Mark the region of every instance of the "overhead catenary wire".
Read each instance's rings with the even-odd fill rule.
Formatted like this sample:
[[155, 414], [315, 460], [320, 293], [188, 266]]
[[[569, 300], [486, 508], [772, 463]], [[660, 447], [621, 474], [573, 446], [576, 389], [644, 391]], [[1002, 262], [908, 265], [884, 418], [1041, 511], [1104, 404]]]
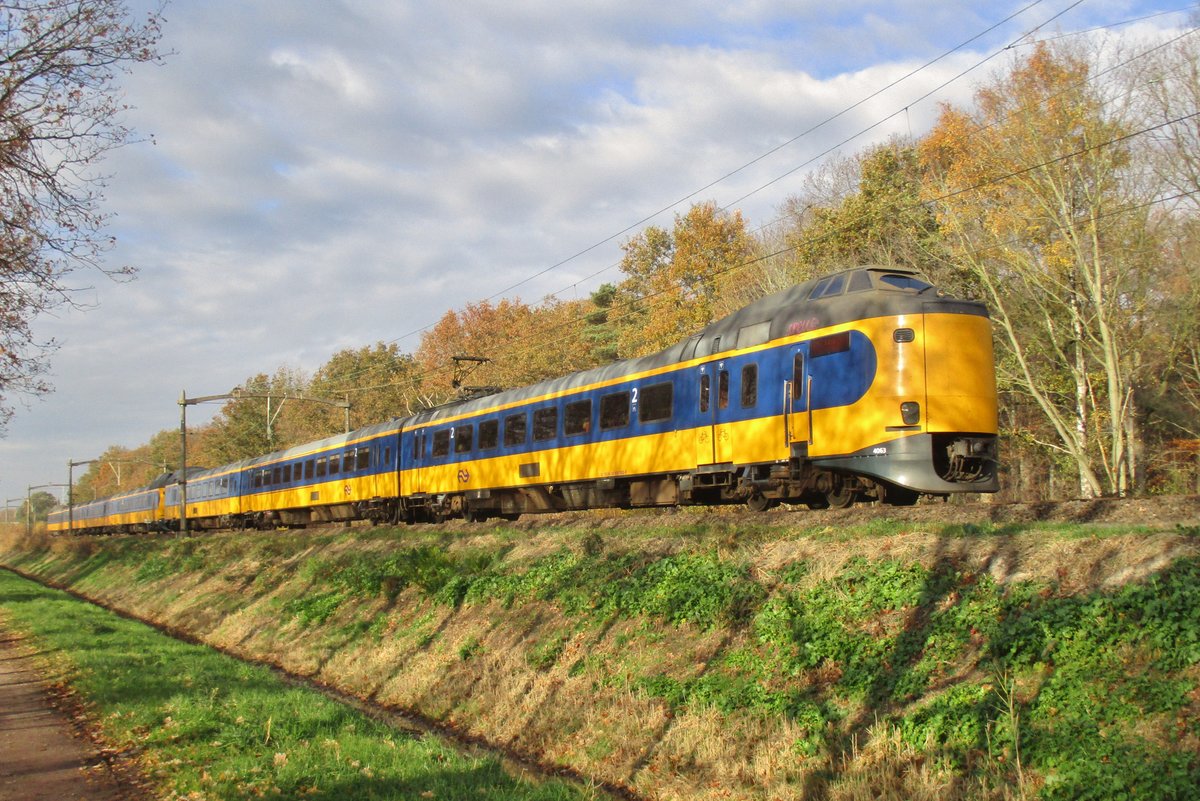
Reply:
[[[659, 216], [694, 198], [824, 127], [985, 36], [1001, 26], [1041, 4], [1045, 0], [1034, 0], [1023, 7], [900, 77], [829, 116], [805, 130], [697, 189], [565, 258], [514, 283], [484, 299], [488, 301], [498, 298], [642, 226]], [[1021, 38], [1028, 36], [1081, 4], [1085, 0], [1075, 0], [1069, 6], [1033, 28], [1022, 33]], [[427, 330], [437, 323], [430, 323], [389, 340], [389, 344], [398, 342]], [[1007, 46], [975, 66], [980, 65], [1009, 47]], [[610, 265], [592, 276], [598, 275], [614, 266]]]
[[[1052, 23], [1080, 4], [1083, 0], [1077, 0], [1046, 20], [1023, 33], [1005, 45], [995, 50], [954, 76], [916, 98], [907, 102], [903, 107], [861, 129], [852, 135], [845, 138], [833, 146], [765, 183], [756, 189], [723, 206], [721, 210], [727, 210], [751, 196], [777, 183], [781, 180], [826, 156], [878, 127], [902, 113], [906, 113], [912, 105], [923, 101], [1009, 50], [1017, 43], [1028, 38], [1039, 30]], [[1196, 32], [1195, 29], [1190, 29], [1175, 37], [1152, 47], [1124, 61], [1089, 75], [1082, 83], [1087, 83], [1148, 55]], [[890, 88], [951, 53], [983, 35], [986, 31], [975, 36], [936, 59], [932, 60], [921, 68], [911, 71], [902, 78], [892, 82], [885, 88]], [[738, 171], [760, 160], [767, 155], [778, 150], [805, 135], [801, 134], [742, 167]], [[392, 345], [406, 337], [433, 328], [434, 322], [422, 328], [386, 343]], [[760, 232], [780, 222], [779, 217], [756, 228], [752, 233]], [[581, 280], [590, 280], [618, 265], [613, 264], [593, 273]], [[552, 294], [548, 297], [555, 297], [564, 292], [573, 290], [578, 281]], [[880, 89], [848, 108], [854, 108], [885, 90]], [[809, 130], [808, 133], [850, 110], [846, 109]], [[500, 296], [502, 293], [493, 295], [480, 302], [488, 302]], [[1081, 84], [1075, 84], [1062, 91], [1069, 91]], [[1036, 3], [1023, 8], [1020, 13], [1032, 8]], [[991, 31], [1001, 23], [996, 23], [987, 30]], [[606, 240], [608, 241], [625, 232], [621, 232]], [[1012, 19], [1016, 14], [1008, 16], [1004, 21]], [[705, 189], [703, 188], [688, 197], [694, 196]], [[709, 184], [708, 189], [720, 181]], [[544, 269], [539, 275], [549, 271]], [[726, 177], [737, 172], [728, 173]], [[976, 130], [984, 130], [985, 126]], [[625, 231], [631, 230], [632, 226]], [[1123, 23], [1112, 23], [1118, 25]]]
[[[725, 206], [727, 208], [740, 202], [751, 195], [764, 189], [774, 184], [840, 147], [874, 129], [887, 120], [905, 112], [909, 106], [916, 102], [920, 102], [993, 59], [998, 55], [1010, 49], [1017, 43], [1027, 38], [1037, 31], [1049, 24], [1080, 4], [1083, 0], [1077, 0], [1046, 21], [1025, 32], [1008, 44], [983, 58], [968, 69], [961, 72], [949, 80], [944, 82], [934, 89], [922, 95], [914, 101], [910, 101], [907, 105], [845, 139], [836, 146], [825, 151], [817, 156], [773, 179], [752, 192]], [[983, 32], [973, 37], [962, 44], [926, 64], [922, 67], [912, 71], [902, 78], [895, 80], [883, 89], [875, 91], [867, 97], [796, 137], [749, 162], [736, 170], [700, 189], [678, 202], [683, 202], [732, 175], [759, 161], [828, 122], [842, 115], [902, 81], [980, 37], [997, 26], [1038, 4], [1032, 3]], [[520, 355], [523, 351], [517, 349], [528, 343], [535, 347], [538, 341], [549, 335], [556, 334], [563, 330], [568, 330], [573, 327], [578, 328], [576, 324], [568, 322], [547, 328], [540, 328], [514, 340], [510, 340], [503, 349], [494, 352], [494, 356], [509, 355]], [[449, 375], [449, 367], [445, 369], [438, 369], [421, 371], [405, 381], [380, 384], [375, 384], [369, 387], [359, 386], [345, 386], [332, 390], [338, 393], [355, 393], [384, 388], [409, 386], [415, 388], [419, 386], [426, 381], [435, 379], [443, 374]], [[1196, 32], [1195, 29], [1191, 29], [1165, 42], [1160, 43], [1149, 49], [1125, 61], [1089, 75], [1082, 83], [1095, 80], [1100, 77], [1131, 62]], [[733, 269], [740, 269], [773, 258], [786, 254], [798, 248], [819, 243], [820, 238], [803, 241], [773, 252], [762, 255], [751, 260], [722, 270], [715, 274], [723, 274]], [[610, 321], [618, 321], [639, 310], [630, 308], [624, 309], [617, 308], [618, 316], [612, 318], [610, 309]], [[1130, 136], [1140, 135], [1180, 121], [1176, 120], [1136, 132]], [[352, 380], [357, 377], [369, 374], [373, 368], [367, 368], [360, 373], [343, 376], [341, 380]], [[429, 329], [433, 323], [416, 331], [383, 344], [394, 344], [400, 340], [415, 333]], [[597, 244], [597, 246], [614, 238], [640, 224], [639, 222]], [[760, 231], [780, 221], [776, 219], [761, 226], [755, 230]], [[941, 199], [936, 198], [914, 205], [912, 209]], [[653, 298], [654, 294], [638, 299], [643, 303]], [[609, 269], [613, 268], [609, 266], [589, 277], [594, 277]], [[1052, 161], [1029, 168], [1030, 169], [1047, 166]], [[485, 302], [499, 297], [501, 293], [487, 298]], [[528, 280], [546, 273], [548, 269], [540, 272]], [[576, 284], [572, 284], [560, 292], [570, 290]], [[1069, 91], [1080, 84], [1076, 84], [1062, 91]], [[1115, 23], [1104, 27], [1113, 27], [1124, 23]], [[1014, 177], [1024, 171], [1020, 171], [1006, 177]], [[571, 259], [567, 259], [554, 266], [560, 266]], [[855, 223], [852, 221], [844, 227], [850, 228]], [[1075, 154], [1068, 154], [1059, 159], [1068, 158]], [[827, 232], [826, 236], [832, 235], [839, 231]], [[655, 304], [651, 304], [649, 309], [657, 308]], [[977, 130], [983, 130], [988, 126], [982, 126]], [[1103, 147], [1107, 143], [1102, 143], [1096, 147]], [[970, 191], [974, 188], [969, 188], [960, 191]], [[1002, 180], [1007, 176], [1002, 176], [996, 180]]]
[[[899, 212], [907, 212], [935, 205], [965, 194], [1006, 182], [1035, 171], [1103, 149], [1115, 146], [1141, 136], [1200, 117], [1198, 111], [1111, 138], [1105, 141], [1076, 149], [940, 195], [900, 207]], [[840, 227], [715, 271], [711, 274], [716, 277], [747, 268], [805, 247], [815, 245], [826, 239], [853, 228], [859, 220], [851, 220]], [[648, 294], [617, 308], [618, 314], [614, 317], [610, 315], [608, 322], [617, 322], [637, 314], [647, 313], [674, 300], [667, 295], [670, 290], [665, 289]], [[509, 342], [493, 354], [493, 358], [505, 355], [514, 355], [514, 349], [527, 343], [541, 341], [547, 336], [569, 333], [579, 336], [578, 327], [568, 322], [537, 331]], [[1184, 192], [1122, 207], [1097, 215], [1096, 220], [1127, 213], [1151, 206], [1200, 194], [1199, 190], [1192, 192]], [[417, 387], [423, 379], [431, 376], [427, 373], [415, 376], [411, 380], [394, 385]]]

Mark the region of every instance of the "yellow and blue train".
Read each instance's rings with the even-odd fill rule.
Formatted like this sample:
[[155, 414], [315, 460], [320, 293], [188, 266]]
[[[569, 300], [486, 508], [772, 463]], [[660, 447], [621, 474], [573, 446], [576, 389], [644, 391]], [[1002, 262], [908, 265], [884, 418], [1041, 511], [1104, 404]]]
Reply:
[[[549, 511], [741, 502], [759, 510], [780, 502], [842, 508], [860, 500], [907, 506], [922, 496], [998, 490], [997, 401], [990, 321], [982, 303], [946, 297], [918, 272], [892, 267], [859, 267], [814, 280], [763, 298], [659, 353], [457, 403], [222, 467], [187, 471], [186, 488], [188, 525], [213, 528], [293, 526], [364, 519], [380, 522], [438, 521], [457, 516], [475, 520]], [[178, 528], [182, 501], [181, 476], [169, 473], [150, 487], [54, 513], [51, 531], [115, 532]]]

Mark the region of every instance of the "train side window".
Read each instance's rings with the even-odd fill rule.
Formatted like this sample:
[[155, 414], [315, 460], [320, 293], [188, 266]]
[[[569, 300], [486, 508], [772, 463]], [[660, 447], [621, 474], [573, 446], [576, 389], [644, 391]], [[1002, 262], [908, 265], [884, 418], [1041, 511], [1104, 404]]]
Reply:
[[590, 431], [592, 410], [592, 401], [588, 399], [567, 403], [564, 408], [564, 435], [569, 436], [580, 435]]
[[371, 449], [368, 447], [358, 448], [356, 455], [356, 468], [359, 470], [367, 470], [370, 466], [370, 457]]
[[626, 426], [630, 418], [630, 393], [626, 391], [603, 396], [600, 401], [600, 428], [604, 430]]
[[467, 425], [454, 428], [454, 447], [455, 453], [466, 453], [471, 451], [473, 446], [473, 425]]
[[506, 417], [504, 425], [504, 442], [505, 446], [511, 446], [522, 445], [527, 442], [527, 415], [523, 413]]
[[722, 410], [726, 409], [729, 404], [729, 372], [726, 370], [720, 370], [718, 377], [718, 408]]
[[557, 436], [558, 420], [558, 407], [546, 407], [535, 411], [533, 415], [533, 436], [535, 441], [542, 441], [552, 439]]
[[494, 419], [484, 421], [479, 424], [478, 437], [478, 446], [480, 450], [487, 450], [497, 448], [499, 441], [499, 421]]
[[432, 445], [432, 455], [435, 457], [443, 457], [449, 454], [450, 450], [450, 429], [444, 429], [434, 433]]
[[343, 454], [342, 469], [344, 473], [352, 473], [354, 469], [355, 459], [355, 454], [354, 450], [348, 450]]
[[742, 407], [751, 407], [756, 405], [757, 401], [757, 364], [748, 364], [743, 367], [741, 374], [741, 403]]
[[[303, 477], [303, 472], [304, 466], [302, 462], [294, 462], [292, 469], [292, 482], [300, 482]], [[222, 489], [226, 483], [222, 480]]]
[[283, 483], [282, 478], [282, 469], [279, 465], [273, 468], [272, 475], [272, 485], [278, 485]]
[[328, 472], [330, 476], [339, 474], [341, 466], [341, 458], [340, 454], [333, 454], [328, 457]]
[[639, 410], [639, 422], [646, 423], [669, 419], [673, 413], [673, 384], [668, 382], [648, 386], [642, 389]]
[[706, 413], [710, 410], [711, 376], [706, 373], [700, 376], [699, 397], [699, 412]]
[[422, 456], [422, 449], [425, 438], [425, 433], [423, 431], [413, 433], [413, 457], [414, 461], [419, 461]]
[[327, 458], [323, 456], [316, 459], [316, 477], [321, 478], [327, 476]]

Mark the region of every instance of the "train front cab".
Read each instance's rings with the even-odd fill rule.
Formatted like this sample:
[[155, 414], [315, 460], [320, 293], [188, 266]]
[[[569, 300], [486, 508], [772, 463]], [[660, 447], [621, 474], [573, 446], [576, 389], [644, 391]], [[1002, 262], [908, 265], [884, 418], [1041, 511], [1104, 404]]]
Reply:
[[876, 361], [873, 382], [861, 400], [848, 405], [809, 409], [807, 399], [820, 396], [820, 378], [815, 378], [820, 355], [797, 347], [797, 364], [792, 393], [792, 422], [789, 427], [792, 453], [838, 475], [854, 475], [880, 479], [886, 500], [910, 504], [919, 494], [944, 495], [963, 492], [994, 492], [998, 490], [997, 453], [998, 412], [990, 322], [983, 304], [946, 299], [924, 301], [919, 312], [885, 316], [862, 321], [858, 328], [872, 342]]

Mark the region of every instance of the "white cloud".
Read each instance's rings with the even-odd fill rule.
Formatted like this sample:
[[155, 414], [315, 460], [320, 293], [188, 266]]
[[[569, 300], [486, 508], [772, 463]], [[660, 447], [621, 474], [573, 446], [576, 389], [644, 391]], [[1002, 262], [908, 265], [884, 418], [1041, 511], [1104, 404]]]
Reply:
[[[848, 0], [839, 5], [756, 1], [667, 4], [614, 0], [584, 4], [527, 0], [353, 0], [277, 3], [218, 0], [168, 6], [164, 49], [175, 51], [161, 67], [140, 67], [124, 82], [132, 126], [155, 139], [120, 150], [105, 165], [118, 245], [110, 261], [140, 267], [140, 280], [120, 286], [100, 280], [91, 293], [99, 308], [42, 320], [38, 331], [63, 343], [53, 365], [58, 393], [18, 415], [0, 449], [0, 493], [63, 477], [66, 460], [92, 457], [111, 444], [135, 445], [178, 422], [178, 393], [213, 394], [285, 363], [311, 372], [339, 348], [392, 340], [433, 322], [446, 311], [491, 295], [593, 245], [795, 136], [1020, 7], [958, 0]], [[784, 174], [894, 111], [1051, 13], [1039, 9], [892, 91], [697, 196], [727, 203]], [[518, 289], [529, 300], [567, 287], [572, 298], [592, 287], [574, 283], [617, 262], [623, 235]], [[803, 179], [803, 169], [742, 203], [751, 224], [763, 224]], [[843, 147], [850, 152], [890, 132], [927, 127], [935, 107], [928, 101]], [[1061, 24], [1078, 28], [1138, 14], [1138, 4], [1113, 4], [1088, 19], [1085, 6]], [[967, 98], [971, 83], [963, 81], [937, 98]], [[415, 350], [416, 336], [399, 345]]]

